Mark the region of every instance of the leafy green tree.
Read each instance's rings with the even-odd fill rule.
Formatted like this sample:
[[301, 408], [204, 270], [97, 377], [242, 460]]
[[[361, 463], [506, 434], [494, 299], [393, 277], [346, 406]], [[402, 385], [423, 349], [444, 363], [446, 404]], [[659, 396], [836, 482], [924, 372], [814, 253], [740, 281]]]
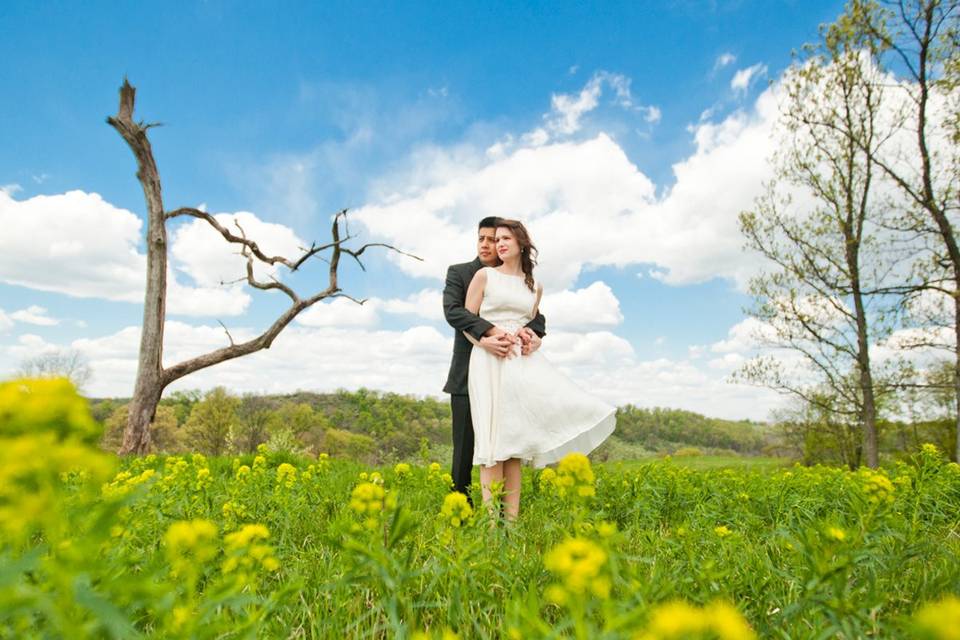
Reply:
[[[845, 28], [837, 36], [848, 43], [869, 43], [863, 49], [874, 65], [886, 72], [885, 83], [894, 84], [903, 101], [898, 120], [902, 143], [878, 148], [860, 145], [884, 176], [893, 183], [902, 200], [892, 225], [907, 237], [919, 239], [911, 297], [934, 298], [941, 303], [943, 313], [918, 319], [932, 329], [949, 328], [952, 340], [939, 339], [934, 331], [921, 334], [914, 347], [936, 346], [952, 352], [955, 433], [960, 436], [960, 239], [958, 235], [960, 204], [960, 2], [956, 0], [895, 0], [879, 3], [874, 0], [851, 0], [843, 17]], [[960, 460], [960, 437], [955, 436], [954, 458]]]
[[194, 406], [184, 427], [187, 446], [192, 450], [213, 456], [223, 455], [227, 452], [231, 430], [235, 428], [239, 421], [238, 411], [240, 400], [226, 391], [223, 387], [216, 387], [205, 394], [204, 399]]
[[776, 175], [752, 211], [742, 212], [739, 223], [748, 248], [767, 259], [768, 269], [750, 281], [750, 291], [757, 304], [749, 311], [769, 330], [758, 338], [768, 346], [799, 356], [800, 366], [785, 366], [783, 357], [763, 356], [750, 360], [734, 378], [767, 386], [800, 398], [825, 416], [826, 424], [859, 424], [866, 464], [878, 467], [878, 388], [888, 389], [898, 367], [889, 366], [880, 385], [869, 346], [892, 333], [900, 264], [910, 256], [897, 252], [885, 229], [886, 204], [878, 194], [875, 154], [896, 131], [884, 118], [888, 101], [879, 69], [862, 52], [876, 43], [853, 33], [846, 15], [836, 22], [823, 29], [820, 45], [806, 49], [808, 57], [794, 64], [784, 77], [779, 133], [782, 137], [774, 161]]
[[[183, 449], [182, 434], [179, 428], [174, 409], [169, 406], [159, 406], [155, 417], [151, 425], [151, 452], [176, 453]], [[100, 447], [106, 450], [115, 451], [122, 445], [123, 432], [128, 420], [129, 404], [124, 404], [115, 408], [104, 422], [104, 432]]]

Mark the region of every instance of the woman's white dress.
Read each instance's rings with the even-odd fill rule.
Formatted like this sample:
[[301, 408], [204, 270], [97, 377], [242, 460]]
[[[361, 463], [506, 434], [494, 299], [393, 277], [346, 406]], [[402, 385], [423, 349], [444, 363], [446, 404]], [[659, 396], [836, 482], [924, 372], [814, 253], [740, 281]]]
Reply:
[[[468, 389], [475, 439], [473, 463], [488, 466], [510, 458], [530, 459], [538, 468], [557, 461], [570, 452], [589, 453], [605, 440], [615, 429], [616, 409], [583, 390], [557, 369], [538, 351], [522, 357], [517, 345], [514, 357], [498, 358], [479, 347], [473, 347], [469, 364]], [[479, 316], [512, 334], [532, 320], [536, 296], [524, 283], [524, 277], [503, 274], [493, 268], [485, 267], [487, 279]]]

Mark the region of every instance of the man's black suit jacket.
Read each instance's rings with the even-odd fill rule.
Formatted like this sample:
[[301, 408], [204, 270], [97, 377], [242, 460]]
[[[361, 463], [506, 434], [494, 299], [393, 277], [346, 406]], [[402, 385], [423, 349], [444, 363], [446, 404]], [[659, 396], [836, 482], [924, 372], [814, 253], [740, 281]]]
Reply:
[[[477, 315], [470, 312], [464, 306], [468, 287], [477, 271], [484, 266], [477, 257], [472, 262], [451, 265], [448, 269], [443, 297], [443, 303], [445, 318], [455, 331], [453, 355], [447, 380], [443, 390], [447, 393], [455, 395], [468, 395], [467, 377], [470, 355], [473, 345], [463, 334], [464, 330], [479, 341], [493, 325]], [[539, 313], [527, 326], [542, 338], [545, 334], [545, 317]]]

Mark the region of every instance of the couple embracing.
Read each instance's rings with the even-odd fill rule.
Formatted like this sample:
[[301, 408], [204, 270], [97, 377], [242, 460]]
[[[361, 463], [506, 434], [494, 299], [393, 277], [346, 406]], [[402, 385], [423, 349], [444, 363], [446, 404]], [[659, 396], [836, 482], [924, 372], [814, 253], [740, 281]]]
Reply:
[[534, 276], [537, 252], [524, 225], [520, 221], [489, 217], [479, 221], [477, 258], [470, 262], [449, 266], [443, 297], [445, 318], [455, 330], [454, 349], [449, 375], [444, 390], [451, 395], [454, 451], [452, 469], [455, 490], [468, 495], [473, 464], [480, 465], [480, 480], [484, 504], [492, 501], [491, 484], [502, 483], [505, 516], [512, 521], [519, 513], [522, 459], [542, 468], [571, 452], [590, 453], [614, 431], [616, 409], [582, 390], [537, 351], [545, 334], [545, 318], [538, 312], [543, 290]]

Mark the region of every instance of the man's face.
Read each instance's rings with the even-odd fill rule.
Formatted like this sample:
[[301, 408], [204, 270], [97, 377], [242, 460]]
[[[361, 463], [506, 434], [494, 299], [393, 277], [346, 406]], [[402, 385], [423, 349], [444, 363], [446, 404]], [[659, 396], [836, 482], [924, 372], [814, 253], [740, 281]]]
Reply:
[[485, 227], [478, 230], [478, 256], [481, 262], [488, 266], [495, 266], [499, 261], [496, 251], [496, 229], [493, 227]]

